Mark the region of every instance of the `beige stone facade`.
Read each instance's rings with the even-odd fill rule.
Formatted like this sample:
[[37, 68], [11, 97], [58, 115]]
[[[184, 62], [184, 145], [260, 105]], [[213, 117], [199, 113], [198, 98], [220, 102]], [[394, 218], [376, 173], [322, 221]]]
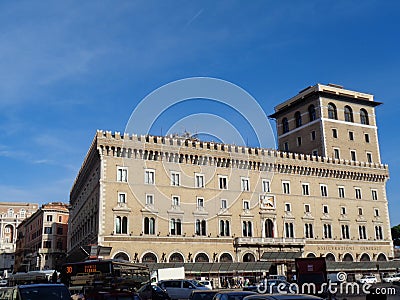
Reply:
[[15, 245], [17, 238], [17, 228], [20, 223], [24, 220], [32, 215], [38, 208], [38, 204], [31, 203], [17, 202], [0, 202], [0, 270], [5, 270], [12, 271], [14, 264], [15, 256]]
[[[273, 117], [277, 119], [279, 144], [279, 150], [254, 148], [221, 144], [180, 137], [140, 136], [98, 131], [71, 190], [68, 255], [71, 260], [82, 255], [82, 246], [94, 244], [111, 248], [110, 257], [140, 262], [240, 262], [264, 260], [288, 260], [298, 256], [325, 256], [330, 260], [341, 261], [386, 260], [393, 257], [393, 251], [385, 187], [388, 176], [388, 166], [380, 163], [374, 107], [379, 103], [374, 102], [372, 96], [344, 90], [339, 87], [317, 85], [304, 91], [276, 108]], [[353, 123], [342, 120], [345, 104], [351, 106], [353, 113]], [[334, 103], [338, 119], [329, 119], [327, 103]], [[368, 114], [368, 124], [360, 124], [359, 109], [365, 109]], [[299, 110], [303, 122], [296, 127], [294, 115]], [[290, 129], [284, 134], [281, 125], [286, 116]], [[335, 147], [340, 148], [340, 157], [336, 160], [331, 154]], [[308, 107], [314, 105], [315, 115], [310, 121]], [[338, 138], [330, 138], [333, 126], [338, 132]], [[351, 161], [351, 151], [356, 151], [357, 160]], [[353, 140], [347, 141], [348, 131], [353, 131]], [[283, 151], [285, 142], [289, 143], [289, 152]], [[369, 134], [369, 143], [365, 144], [365, 134]], [[366, 158], [366, 153], [371, 153], [371, 163]], [[297, 144], [299, 135], [302, 139], [299, 146], [291, 146]]]

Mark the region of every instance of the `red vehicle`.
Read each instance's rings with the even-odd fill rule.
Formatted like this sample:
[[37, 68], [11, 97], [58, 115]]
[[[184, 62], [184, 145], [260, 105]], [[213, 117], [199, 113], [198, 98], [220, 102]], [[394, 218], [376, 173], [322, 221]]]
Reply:
[[314, 258], [298, 258], [295, 260], [296, 272], [296, 276], [297, 284], [301, 293], [322, 295], [326, 293], [323, 284], [327, 284], [327, 270], [326, 261], [324, 257], [318, 257]]

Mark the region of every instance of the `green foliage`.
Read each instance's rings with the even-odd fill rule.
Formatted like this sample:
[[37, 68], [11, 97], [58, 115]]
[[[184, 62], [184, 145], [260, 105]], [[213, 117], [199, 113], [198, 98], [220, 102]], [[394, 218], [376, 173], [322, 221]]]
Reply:
[[400, 223], [399, 225], [392, 227], [391, 230], [393, 241], [395, 246], [400, 246]]

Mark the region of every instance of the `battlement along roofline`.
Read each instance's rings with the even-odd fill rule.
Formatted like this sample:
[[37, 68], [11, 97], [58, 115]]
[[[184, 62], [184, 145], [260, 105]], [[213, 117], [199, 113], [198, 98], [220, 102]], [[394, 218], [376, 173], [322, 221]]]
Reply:
[[[209, 152], [204, 155], [210, 155], [210, 153], [218, 154], [224, 156], [228, 155], [236, 158], [241, 155], [246, 156], [248, 160], [262, 160], [263, 157], [275, 159], [279, 161], [295, 161], [302, 162], [307, 161], [311, 163], [322, 163], [338, 167], [343, 166], [363, 168], [388, 171], [388, 164], [383, 164], [355, 161], [340, 159], [334, 159], [329, 157], [315, 156], [308, 154], [286, 152], [273, 149], [249, 147], [235, 145], [204, 141], [196, 139], [189, 139], [181, 137], [168, 137], [148, 135], [138, 135], [134, 134], [130, 135], [125, 132], [122, 136], [120, 132], [115, 132], [98, 130], [96, 134], [97, 142], [98, 147], [102, 145], [112, 147], [127, 148], [131, 146], [130, 143], [135, 143], [142, 144], [147, 146], [152, 145], [156, 146], [179, 147], [180, 154], [186, 149], [189, 151], [200, 151]], [[150, 147], [145, 149], [150, 151]]]

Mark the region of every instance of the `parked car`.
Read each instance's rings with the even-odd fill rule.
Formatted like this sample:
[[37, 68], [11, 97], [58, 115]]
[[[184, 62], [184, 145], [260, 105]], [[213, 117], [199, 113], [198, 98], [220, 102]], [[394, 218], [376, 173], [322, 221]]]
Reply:
[[158, 282], [158, 286], [166, 291], [171, 299], [173, 300], [178, 299], [188, 299], [192, 291], [197, 289], [200, 290], [208, 290], [208, 288], [198, 282], [194, 280], [188, 280], [182, 279], [180, 280], [165, 280]]
[[151, 284], [152, 283], [147, 283], [142, 286], [138, 291], [138, 295], [140, 296], [141, 300], [169, 300], [171, 299], [166, 291], [159, 287], [159, 286]]
[[189, 300], [212, 300], [214, 296], [217, 292], [216, 290], [193, 290], [190, 295], [189, 298]]
[[377, 278], [373, 275], [366, 275], [361, 278], [357, 280], [357, 282], [362, 284], [366, 283], [371, 284], [377, 283]]
[[[288, 293], [291, 291], [289, 291], [290, 283], [288, 282], [283, 280], [277, 279], [269, 279], [264, 281], [263, 281], [255, 285], [250, 286], [246, 286], [242, 289], [245, 291], [251, 291], [263, 294], [270, 294], [281, 293], [284, 291]], [[296, 287], [294, 286], [291, 288], [293, 289]], [[294, 289], [292, 292], [296, 292]]]
[[394, 274], [383, 278], [383, 281], [387, 283], [398, 282], [400, 281], [400, 274]]
[[263, 295], [260, 294], [256, 295], [247, 296], [242, 300], [322, 300], [324, 299], [316, 296], [299, 294], [277, 294], [269, 295], [265, 294]]
[[198, 282], [204, 285], [204, 286], [211, 290], [213, 289], [212, 284], [212, 282], [208, 280], [202, 280], [204, 281], [200, 281]]
[[[111, 291], [93, 291], [87, 294], [83, 299], [90, 300], [141, 300], [139, 296], [133, 292], [128, 291], [124, 291], [115, 290]], [[37, 299], [40, 300], [42, 299]]]
[[244, 297], [257, 294], [256, 292], [248, 291], [218, 291], [220, 292], [216, 293], [213, 299], [214, 300], [243, 300]]
[[5, 287], [0, 289], [0, 299], [17, 300], [47, 300], [45, 299], [64, 300], [72, 298], [67, 287], [63, 284], [29, 284], [27, 285], [20, 285], [12, 287]]

